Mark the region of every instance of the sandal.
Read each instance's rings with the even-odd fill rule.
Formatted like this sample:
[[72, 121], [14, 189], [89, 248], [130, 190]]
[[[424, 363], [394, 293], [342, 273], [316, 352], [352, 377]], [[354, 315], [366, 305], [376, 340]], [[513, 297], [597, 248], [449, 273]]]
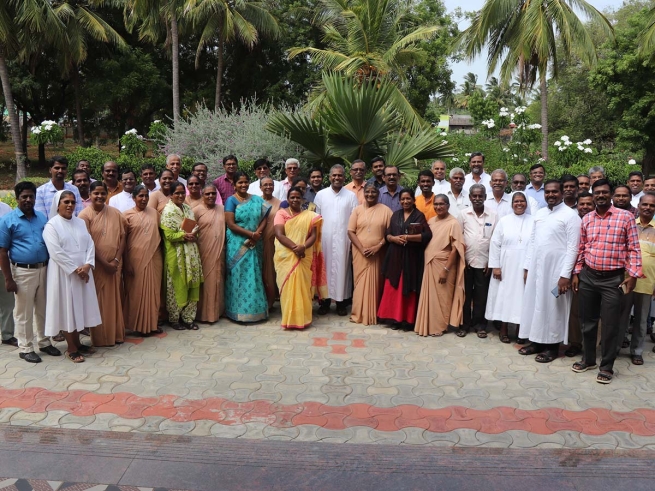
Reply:
[[56, 342], [61, 342], [65, 341], [65, 338], [61, 332], [61, 330], [58, 334], [52, 337], [52, 340]]
[[149, 334], [154, 335], [158, 334], [162, 334], [164, 331], [159, 326], [156, 330], [152, 330]]
[[643, 365], [644, 363], [643, 357], [640, 355], [632, 355], [632, 363], [635, 365]]
[[613, 378], [613, 371], [605, 370], [601, 370], [598, 374], [596, 380], [598, 383], [603, 384], [610, 384]]
[[431, 337], [440, 337], [444, 335], [446, 333], [444, 332], [440, 332], [432, 334], [428, 335]]
[[630, 340], [628, 338], [624, 338], [622, 343], [621, 346], [622, 349], [628, 348], [630, 345]]
[[83, 354], [87, 356], [89, 356], [97, 352], [97, 350], [91, 346], [80, 344], [78, 347], [78, 352]]
[[186, 330], [186, 326], [183, 325], [178, 322], [176, 322], [170, 325], [175, 330], [181, 331], [182, 330]]
[[518, 350], [518, 354], [526, 356], [529, 355], [541, 353], [545, 350], [544, 346], [540, 345], [536, 343], [533, 343], [529, 345], [522, 348]]
[[510, 338], [508, 334], [499, 334], [499, 339], [501, 343], [508, 344], [511, 342]]
[[575, 362], [572, 366], [572, 371], [577, 372], [575, 373], [580, 373], [597, 368], [597, 364], [588, 364], [583, 361], [579, 361], [581, 362]]
[[461, 338], [466, 337], [466, 336], [469, 332], [469, 330], [464, 328], [460, 328], [456, 333], [456, 337], [457, 336]]
[[487, 338], [487, 334], [486, 330], [483, 329], [477, 332], [477, 337], [482, 339]]
[[194, 322], [190, 323], [191, 324], [182, 323], [186, 328], [188, 330], [199, 330], [199, 326]]
[[535, 361], [539, 363], [549, 363], [553, 361], [557, 358], [556, 354], [551, 352], [543, 352], [538, 354], [535, 358]]
[[85, 360], [81, 353], [79, 352], [74, 352], [72, 353], [67, 353], [67, 357], [74, 363], [81, 363], [85, 361]]
[[516, 343], [516, 344], [521, 345], [525, 345], [528, 341], [528, 339], [526, 338], [522, 338], [518, 337]]
[[566, 357], [574, 357], [580, 354], [582, 351], [581, 347], [576, 345], [571, 345], [564, 353]]

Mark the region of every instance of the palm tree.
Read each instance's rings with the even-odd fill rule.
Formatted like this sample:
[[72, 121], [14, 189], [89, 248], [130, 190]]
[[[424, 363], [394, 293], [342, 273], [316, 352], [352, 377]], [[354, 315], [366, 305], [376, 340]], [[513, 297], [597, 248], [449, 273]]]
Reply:
[[16, 162], [16, 183], [27, 176], [27, 170], [25, 162], [25, 153], [21, 143], [20, 124], [18, 114], [16, 110], [7, 64], [7, 59], [25, 59], [36, 46], [35, 40], [39, 39], [61, 47], [64, 36], [64, 30], [60, 18], [60, 14], [65, 16], [66, 8], [61, 6], [55, 7], [47, 0], [6, 0], [0, 3], [0, 79], [10, 120], [10, 129], [13, 142]]
[[80, 95], [80, 86], [79, 67], [87, 59], [87, 44], [89, 38], [102, 42], [115, 45], [122, 49], [128, 49], [127, 45], [123, 39], [93, 8], [103, 5], [118, 6], [119, 2], [115, 0], [109, 2], [105, 0], [64, 0], [64, 3], [70, 6], [72, 12], [63, 19], [66, 32], [66, 42], [65, 49], [60, 52], [62, 59], [65, 74], [71, 76], [74, 88], [77, 122], [78, 140], [83, 147], [84, 139], [82, 109]]
[[184, 0], [125, 0], [124, 14], [126, 26], [130, 32], [138, 25], [139, 38], [154, 43], [158, 42], [166, 34], [165, 47], [171, 47], [173, 107], [173, 122], [178, 123], [180, 116], [180, 91], [179, 68], [179, 36], [180, 20], [184, 20]]
[[463, 48], [467, 58], [471, 60], [487, 48], [487, 61], [489, 74], [493, 73], [500, 63], [501, 82], [509, 82], [513, 74], [518, 73], [523, 91], [528, 90], [539, 80], [541, 94], [542, 156], [547, 159], [548, 145], [548, 133], [547, 78], [549, 67], [554, 78], [558, 77], [558, 59], [561, 55], [568, 57], [575, 53], [588, 65], [597, 62], [596, 49], [590, 31], [577, 16], [574, 9], [579, 11], [592, 21], [598, 23], [608, 35], [613, 35], [613, 28], [604, 15], [584, 0], [487, 0], [481, 10], [475, 15], [470, 26], [460, 36], [456, 45]]
[[221, 103], [221, 89], [224, 66], [224, 53], [225, 45], [238, 40], [249, 48], [253, 47], [258, 43], [260, 34], [276, 38], [279, 32], [277, 21], [269, 12], [265, 3], [254, 0], [189, 0], [186, 8], [190, 9], [190, 15], [194, 22], [204, 25], [197, 50], [196, 57], [196, 68], [199, 62], [199, 57], [206, 45], [217, 39], [217, 71], [215, 95], [215, 111], [219, 111]]
[[[427, 55], [418, 44], [434, 37], [439, 31], [439, 26], [421, 26], [416, 16], [410, 12], [411, 3], [403, 0], [321, 0], [321, 9], [317, 12], [315, 21], [322, 27], [326, 49], [310, 47], [295, 47], [289, 50], [289, 59], [304, 54], [325, 70], [355, 77], [360, 83], [369, 80], [388, 79], [395, 82], [404, 81], [407, 68], [414, 65]], [[404, 118], [411, 127], [416, 128], [423, 126], [424, 122], [397, 87], [389, 94], [395, 106], [402, 113]]]
[[291, 139], [306, 149], [305, 158], [326, 168], [343, 160], [350, 162], [356, 159], [370, 160], [374, 155], [384, 155], [387, 164], [397, 166], [409, 176], [414, 176], [418, 173], [417, 160], [446, 157], [452, 154], [452, 147], [444, 142], [431, 127], [423, 128], [413, 131], [405, 131], [406, 125], [402, 113], [392, 107], [389, 102], [397, 87], [388, 80], [381, 78], [360, 80], [354, 76], [343, 76], [333, 73], [324, 73], [322, 79], [326, 90], [324, 103], [316, 113], [305, 112], [287, 113], [277, 112], [270, 117], [267, 129], [272, 132]]
[[475, 93], [484, 94], [483, 89], [477, 85], [478, 76], [472, 72], [468, 72], [464, 77], [464, 82], [460, 85], [461, 91], [454, 97], [458, 108], [467, 109], [469, 105], [470, 98]]

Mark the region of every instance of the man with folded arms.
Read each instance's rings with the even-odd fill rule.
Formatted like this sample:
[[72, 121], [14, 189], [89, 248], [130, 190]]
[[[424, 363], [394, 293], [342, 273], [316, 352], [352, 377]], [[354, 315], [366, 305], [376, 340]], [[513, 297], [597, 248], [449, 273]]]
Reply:
[[596, 347], [599, 318], [602, 320], [601, 341], [601, 359], [600, 368], [596, 381], [602, 384], [609, 384], [614, 377], [613, 366], [623, 339], [620, 323], [622, 296], [634, 290], [637, 279], [643, 277], [639, 236], [635, 218], [630, 212], [616, 208], [611, 204], [611, 184], [605, 179], [598, 179], [592, 185], [592, 193], [596, 209], [585, 216], [582, 221], [579, 251], [572, 282], [573, 290], [579, 292], [580, 321], [583, 334], [583, 359], [573, 364], [572, 370], [579, 373], [596, 368]]
[[33, 183], [24, 181], [15, 185], [15, 193], [19, 206], [0, 220], [0, 267], [4, 275], [6, 291], [15, 293], [14, 320], [20, 358], [31, 363], [41, 363], [41, 357], [34, 352], [34, 337], [33, 326], [36, 325], [36, 334], [39, 351], [52, 356], [60, 356], [61, 352], [53, 346], [49, 338], [45, 336], [46, 281], [48, 254], [42, 235], [47, 219], [45, 215], [34, 210], [36, 188]]

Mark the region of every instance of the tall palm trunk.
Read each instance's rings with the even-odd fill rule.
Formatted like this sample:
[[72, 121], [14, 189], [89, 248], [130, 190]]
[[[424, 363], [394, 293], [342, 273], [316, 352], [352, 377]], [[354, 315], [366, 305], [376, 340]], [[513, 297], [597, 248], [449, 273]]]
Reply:
[[21, 139], [19, 117], [15, 107], [10, 82], [9, 75], [4, 54], [0, 51], [0, 79], [7, 108], [10, 120], [10, 128], [14, 147], [16, 162], [16, 183], [27, 176], [27, 172], [25, 160], [25, 153], [23, 152]]
[[74, 66], [72, 72], [71, 71], [73, 80], [77, 122], [78, 142], [80, 146], [84, 147], [85, 143], [83, 127], [82, 112], [82, 108], [80, 95], [79, 78], [79, 71], [77, 66]]
[[179, 41], [178, 26], [176, 17], [174, 14], [171, 19], [171, 32], [172, 52], [172, 56], [173, 102], [173, 117], [174, 125], [177, 125], [180, 117], [180, 93], [179, 70]]
[[548, 105], [547, 78], [547, 72], [540, 74], [541, 109], [542, 141], [542, 158], [546, 160], [548, 159]]
[[215, 98], [215, 112], [219, 111], [221, 104], [221, 90], [223, 74], [224, 56], [224, 40], [222, 36], [223, 35], [219, 35], [218, 52], [217, 75], [216, 81]]

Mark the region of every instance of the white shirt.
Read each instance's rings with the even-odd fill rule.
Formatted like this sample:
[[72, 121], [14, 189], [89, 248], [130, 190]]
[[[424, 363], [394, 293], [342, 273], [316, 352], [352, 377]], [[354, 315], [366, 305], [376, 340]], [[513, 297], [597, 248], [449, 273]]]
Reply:
[[465, 176], [465, 180], [463, 188], [468, 194], [470, 187], [474, 184], [481, 184], [485, 186], [488, 195], [492, 194], [491, 179], [490, 175], [483, 171], [480, 176], [480, 180], [481, 181], [477, 182], [473, 179], [473, 175], [474, 174], [470, 173]]
[[282, 201], [286, 200], [288, 192], [291, 187], [291, 183], [288, 177], [282, 181], [277, 182], [279, 185], [277, 189], [274, 189], [273, 196], [277, 198]]
[[506, 193], [505, 192], [501, 199], [499, 203], [493, 195], [493, 194], [485, 200], [484, 204], [486, 209], [496, 214], [498, 221], [503, 217], [513, 213], [511, 202], [511, 195]]
[[108, 205], [118, 209], [122, 213], [126, 211], [135, 207], [135, 203], [131, 192], [122, 191], [122, 192], [110, 198]]
[[[155, 186], [151, 191], [146, 185], [146, 189], [148, 189], [149, 194], [150, 194], [161, 189], [161, 187], [158, 179], [154, 181]], [[145, 186], [145, 185], [142, 181], [141, 184]]]
[[456, 218], [460, 215], [461, 212], [471, 206], [471, 204], [467, 194], [463, 189], [460, 193], [456, 198], [451, 188], [446, 191], [442, 193], [448, 197], [450, 203], [449, 212], [452, 215]]
[[457, 219], [462, 227], [466, 250], [465, 254], [466, 264], [473, 268], [482, 269], [487, 267], [489, 258], [490, 243], [496, 223], [496, 214], [485, 209], [481, 216], [478, 216], [472, 207], [470, 207], [463, 211]]
[[644, 192], [642, 191], [636, 195], [632, 195], [631, 204], [634, 207], [638, 207], [639, 202], [640, 198], [644, 195]]
[[[248, 189], [248, 194], [259, 196], [261, 197], [263, 194], [260, 188], [260, 180], [258, 180], [251, 182]], [[276, 192], [281, 185], [280, 181], [273, 180], [274, 187], [273, 196], [276, 197]], [[277, 199], [283, 200], [281, 197]], [[283, 198], [286, 199], [286, 196]]]

